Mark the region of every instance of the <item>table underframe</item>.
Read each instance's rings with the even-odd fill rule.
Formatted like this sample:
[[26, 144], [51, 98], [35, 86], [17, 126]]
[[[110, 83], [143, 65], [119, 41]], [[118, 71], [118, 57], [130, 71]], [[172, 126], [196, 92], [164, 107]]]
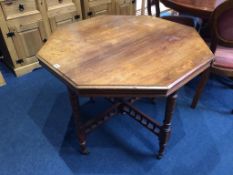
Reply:
[[79, 142], [80, 148], [80, 152], [85, 155], [89, 153], [86, 144], [87, 133], [88, 134], [109, 119], [114, 116], [118, 114], [126, 114], [131, 117], [139, 123], [145, 128], [152, 132], [154, 135], [158, 136], [159, 142], [159, 150], [156, 156], [159, 159], [161, 159], [164, 153], [166, 145], [169, 139], [171, 131], [171, 123], [177, 96], [177, 92], [170, 94], [172, 95], [167, 96], [166, 103], [165, 113], [163, 123], [161, 124], [149, 116], [145, 114], [133, 106], [133, 102], [139, 98], [111, 98], [106, 97], [106, 99], [112, 103], [112, 106], [108, 108], [94, 119], [88, 121], [83, 124], [81, 120], [80, 109], [79, 98], [75, 91], [68, 87], [68, 90], [71, 104], [73, 113], [76, 130], [76, 134]]

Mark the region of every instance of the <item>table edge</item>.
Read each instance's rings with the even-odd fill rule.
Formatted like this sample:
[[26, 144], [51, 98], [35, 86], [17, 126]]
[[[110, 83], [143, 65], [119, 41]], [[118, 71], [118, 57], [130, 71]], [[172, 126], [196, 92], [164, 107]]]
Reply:
[[169, 86], [160, 87], [144, 86], [136, 86], [138, 87], [130, 86], [80, 86], [78, 85], [66, 76], [59, 71], [59, 69], [57, 69], [52, 66], [45, 60], [40, 56], [36, 55], [41, 65], [47, 69], [47, 70], [64, 83], [70, 88], [75, 91], [78, 95], [83, 96], [102, 96], [127, 97], [125, 96], [133, 97], [137, 97], [141, 96], [144, 97], [163, 96], [167, 96], [178, 90], [187, 83], [205, 70], [209, 67], [213, 58], [212, 57], [192, 71], [185, 75], [180, 78], [172, 84]]
[[168, 0], [161, 0], [161, 1], [165, 6], [175, 10], [179, 12], [187, 13], [200, 17], [204, 19], [208, 19], [212, 13], [213, 11], [208, 10], [210, 9], [205, 9], [193, 8], [190, 6], [185, 5], [178, 3], [172, 2]]

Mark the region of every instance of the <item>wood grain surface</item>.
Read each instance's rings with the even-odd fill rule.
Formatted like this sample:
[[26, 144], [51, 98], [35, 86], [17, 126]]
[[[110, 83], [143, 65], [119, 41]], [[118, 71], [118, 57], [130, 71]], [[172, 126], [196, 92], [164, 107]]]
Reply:
[[192, 28], [157, 18], [152, 18], [148, 16], [102, 16], [90, 19], [62, 27], [52, 34], [52, 35], [37, 55], [41, 63], [56, 75], [81, 93], [86, 94], [93, 92], [103, 94], [103, 90], [109, 90], [110, 93], [122, 91], [126, 90], [125, 93], [136, 93], [140, 90], [163, 95], [168, 95], [175, 91], [204, 70], [210, 65], [213, 55], [207, 46], [196, 31]]

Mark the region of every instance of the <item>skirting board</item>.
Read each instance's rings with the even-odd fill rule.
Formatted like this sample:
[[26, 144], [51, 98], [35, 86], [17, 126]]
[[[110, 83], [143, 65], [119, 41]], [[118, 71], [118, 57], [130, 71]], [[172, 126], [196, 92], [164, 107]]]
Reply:
[[1, 72], [0, 73], [0, 87], [6, 84]]
[[17, 68], [14, 69], [14, 71], [17, 77], [19, 77], [31, 72], [35, 69], [39, 68], [42, 66], [38, 63], [40, 62], [36, 62], [31, 64], [30, 64]]

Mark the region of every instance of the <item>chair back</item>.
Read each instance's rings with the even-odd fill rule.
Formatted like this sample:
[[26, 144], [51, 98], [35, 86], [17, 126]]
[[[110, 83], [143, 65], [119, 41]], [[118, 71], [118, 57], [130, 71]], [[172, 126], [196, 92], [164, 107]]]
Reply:
[[212, 28], [212, 34], [211, 49], [214, 53], [218, 44], [227, 47], [233, 47], [233, 0], [227, 0], [221, 4], [217, 7], [213, 13], [211, 18]]

